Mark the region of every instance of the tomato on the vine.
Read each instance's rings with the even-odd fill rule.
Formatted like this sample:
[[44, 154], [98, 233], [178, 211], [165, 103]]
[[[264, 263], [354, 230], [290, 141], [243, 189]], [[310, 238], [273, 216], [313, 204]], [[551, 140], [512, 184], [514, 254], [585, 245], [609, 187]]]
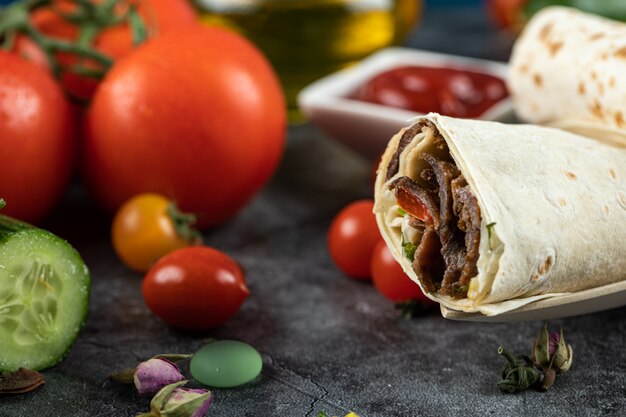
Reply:
[[377, 244], [374, 250], [371, 260], [371, 272], [373, 283], [380, 293], [390, 300], [397, 303], [406, 301], [415, 300], [428, 303], [433, 302], [425, 296], [419, 286], [408, 277], [400, 265], [394, 258], [385, 242], [381, 239]]
[[0, 159], [1, 163], [0, 188], [0, 197], [8, 203], [1, 213], [32, 223], [40, 222], [51, 209], [64, 190], [68, 182], [73, 167], [74, 149], [74, 116], [61, 88], [47, 72], [32, 63], [12, 54], [0, 51]]
[[356, 279], [370, 279], [370, 262], [375, 246], [381, 238], [373, 212], [374, 202], [370, 200], [360, 200], [350, 204], [340, 211], [331, 224], [328, 234], [328, 248], [332, 259], [339, 269], [347, 275]]
[[172, 326], [190, 330], [205, 330], [221, 325], [235, 315], [243, 302], [249, 295], [242, 270], [234, 260], [220, 251], [207, 247], [189, 247], [174, 251], [159, 260], [150, 270], [143, 280], [142, 289], [144, 300], [154, 314]]
[[264, 185], [276, 168], [283, 151], [286, 120], [286, 110], [281, 88], [268, 60], [249, 42], [237, 34], [222, 29], [198, 26], [188, 30], [164, 35], [148, 42], [132, 54], [117, 62], [98, 88], [87, 114], [84, 153], [84, 168], [92, 191], [108, 210], [113, 211], [131, 196], [145, 192], [158, 192], [176, 201], [182, 211], [197, 214], [199, 228], [218, 224], [230, 218]]
[[146, 193], [134, 197], [127, 201], [117, 212], [113, 220], [111, 236], [114, 249], [119, 258], [129, 267], [139, 272], [146, 272], [159, 258], [173, 251], [187, 246], [201, 243], [201, 236], [192, 227], [195, 219], [193, 215], [185, 214], [179, 212], [174, 202], [158, 194]]
[[[133, 3], [137, 6], [137, 11], [142, 20], [149, 38], [186, 28], [197, 23], [197, 15], [189, 1], [185, 0], [138, 0]], [[71, 14], [76, 10], [75, 2], [64, 0], [54, 0], [51, 5], [35, 9], [30, 16], [30, 20], [33, 26], [47, 36], [67, 41], [77, 41], [81, 33], [79, 25], [63, 18], [60, 13]], [[134, 44], [132, 31], [128, 22], [106, 28], [94, 35], [93, 46], [99, 51], [115, 61], [127, 55], [136, 48]], [[64, 71], [61, 75], [61, 85], [74, 97], [85, 100], [90, 99], [98, 85], [99, 81], [95, 78], [78, 74], [71, 71]], [[21, 36], [16, 41], [15, 52], [47, 68], [49, 67], [46, 56], [31, 39]], [[72, 53], [59, 52], [57, 56], [60, 64], [67, 67], [71, 67], [79, 62], [79, 57]], [[88, 68], [97, 68], [97, 64], [86, 58], [83, 64]], [[118, 3], [114, 13], [119, 14], [127, 10]]]

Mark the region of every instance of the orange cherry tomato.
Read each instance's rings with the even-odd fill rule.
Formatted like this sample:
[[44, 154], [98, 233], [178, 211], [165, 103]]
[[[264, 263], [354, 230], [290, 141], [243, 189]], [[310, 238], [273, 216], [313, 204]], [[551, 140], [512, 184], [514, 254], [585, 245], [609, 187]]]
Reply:
[[146, 193], [133, 197], [118, 210], [114, 218], [112, 228], [112, 242], [114, 249], [118, 256], [128, 267], [139, 272], [145, 272], [161, 257], [175, 250], [200, 242], [202, 237], [190, 226], [193, 222], [193, 216], [182, 214], [178, 212], [173, 202], [158, 194]]
[[370, 200], [361, 200], [348, 205], [336, 216], [331, 225], [328, 234], [328, 246], [331, 257], [340, 270], [352, 278], [365, 280], [370, 278], [370, 262], [375, 245], [381, 238], [373, 212], [374, 201]]
[[425, 296], [419, 286], [414, 282], [405, 274], [400, 265], [394, 258], [384, 241], [380, 240], [377, 244], [374, 250], [371, 261], [371, 272], [373, 283], [380, 293], [390, 300], [396, 303], [415, 300], [429, 304], [433, 302]]

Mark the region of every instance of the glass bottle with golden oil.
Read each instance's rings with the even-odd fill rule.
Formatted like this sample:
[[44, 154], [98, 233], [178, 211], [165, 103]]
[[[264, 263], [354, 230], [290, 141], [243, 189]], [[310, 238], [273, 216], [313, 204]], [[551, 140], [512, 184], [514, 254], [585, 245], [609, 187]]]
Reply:
[[193, 0], [200, 11], [202, 21], [207, 24], [218, 24], [238, 31], [257, 45], [269, 58], [280, 78], [284, 88], [289, 108], [291, 121], [298, 121], [301, 117], [297, 111], [296, 96], [303, 87], [321, 77], [358, 61], [381, 48], [402, 42], [413, 26], [421, 11], [421, 0]]

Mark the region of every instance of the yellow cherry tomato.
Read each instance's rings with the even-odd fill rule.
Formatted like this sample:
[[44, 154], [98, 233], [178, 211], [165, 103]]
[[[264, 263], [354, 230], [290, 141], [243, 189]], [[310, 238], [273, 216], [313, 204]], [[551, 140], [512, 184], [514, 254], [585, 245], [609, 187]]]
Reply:
[[161, 257], [177, 249], [192, 245], [201, 243], [201, 236], [192, 226], [195, 221], [195, 216], [181, 213], [177, 209], [174, 202], [161, 195], [152, 193], [148, 193], [135, 196], [126, 202], [117, 212], [114, 218], [112, 228], [112, 242], [114, 250], [123, 263], [132, 269], [139, 272], [145, 272]]

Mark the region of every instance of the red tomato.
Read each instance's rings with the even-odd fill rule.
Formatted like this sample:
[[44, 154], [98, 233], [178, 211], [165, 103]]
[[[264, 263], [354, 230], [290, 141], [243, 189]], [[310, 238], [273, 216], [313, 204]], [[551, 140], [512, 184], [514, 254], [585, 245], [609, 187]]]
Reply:
[[370, 279], [370, 263], [374, 247], [381, 238], [373, 212], [374, 201], [370, 200], [361, 200], [350, 204], [340, 211], [331, 224], [328, 234], [328, 247], [331, 257], [339, 269], [347, 275], [356, 279]]
[[[189, 1], [183, 0], [138, 0], [138, 11], [143, 20], [150, 37], [186, 28], [197, 23], [197, 16]], [[101, 52], [115, 60], [121, 58], [131, 52], [134, 48], [131, 30], [127, 24], [123, 24], [106, 29], [97, 35], [93, 42], [94, 46]], [[34, 26], [47, 36], [68, 40], [75, 40], [80, 32], [78, 26], [65, 20], [49, 7], [44, 7], [35, 10], [30, 17]], [[99, 82], [93, 78], [80, 76], [70, 72], [64, 72], [61, 77], [61, 82], [64, 88], [74, 96], [85, 100], [91, 98]], [[48, 68], [48, 64], [45, 55], [30, 39], [20, 37], [16, 45], [16, 52], [41, 65]], [[66, 13], [71, 13], [75, 8], [75, 4], [67, 0], [55, 0], [53, 6]], [[62, 65], [70, 66], [77, 63], [77, 57], [71, 54], [58, 53], [58, 59]], [[98, 68], [97, 64], [87, 61], [85, 66]]]
[[418, 285], [414, 282], [405, 274], [400, 265], [393, 257], [385, 242], [380, 239], [374, 250], [371, 260], [371, 273], [374, 285], [380, 293], [390, 300], [397, 303], [412, 300], [416, 300], [429, 303], [433, 302], [425, 296]]
[[524, 18], [523, 10], [529, 0], [487, 0], [487, 6], [493, 20], [499, 27], [511, 29], [515, 31], [519, 30], [523, 24]]
[[74, 134], [73, 129], [73, 113], [61, 89], [48, 73], [34, 64], [14, 55], [0, 51], [0, 162], [0, 197], [5, 199], [7, 204], [2, 213], [33, 223], [39, 222], [50, 210], [60, 196], [68, 182], [73, 165]]
[[148, 192], [160, 193], [176, 201], [181, 211], [197, 214], [199, 228], [218, 224], [233, 216], [265, 183], [273, 173], [281, 157], [284, 143], [286, 110], [281, 88], [269, 63], [252, 44], [238, 35], [222, 29], [198, 26], [189, 30], [165, 35], [151, 41], [117, 63], [104, 80], [94, 97], [86, 119], [84, 163], [88, 181], [95, 195], [109, 211], [113, 211], [133, 195]]
[[421, 201], [412, 194], [403, 189], [399, 188], [397, 191], [397, 201], [399, 206], [404, 210], [421, 221], [432, 224], [433, 220], [432, 215]]
[[243, 302], [249, 295], [242, 270], [234, 260], [220, 251], [206, 247], [189, 247], [174, 251], [160, 259], [149, 271], [143, 280], [142, 289], [144, 300], [154, 314], [172, 326], [190, 330], [205, 330], [221, 325], [235, 315]]

